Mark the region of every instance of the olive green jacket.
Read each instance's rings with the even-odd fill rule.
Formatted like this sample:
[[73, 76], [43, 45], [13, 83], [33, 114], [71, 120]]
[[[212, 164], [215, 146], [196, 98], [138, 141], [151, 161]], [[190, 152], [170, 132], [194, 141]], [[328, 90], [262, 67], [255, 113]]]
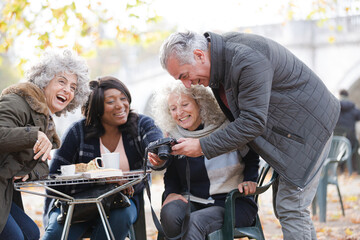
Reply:
[[[0, 99], [0, 197], [0, 229], [1, 232], [7, 220], [13, 198], [13, 177], [18, 176], [24, 176], [29, 174], [30, 180], [35, 180], [48, 175], [49, 170], [47, 163], [40, 160], [33, 160], [34, 155], [33, 148], [38, 136], [38, 131], [44, 132], [53, 144], [53, 148], [58, 148], [60, 145], [60, 140], [56, 133], [54, 122], [50, 117], [48, 108], [43, 91], [35, 85], [31, 83], [20, 83], [9, 87], [2, 92]], [[21, 202], [16, 204], [21, 206]]]

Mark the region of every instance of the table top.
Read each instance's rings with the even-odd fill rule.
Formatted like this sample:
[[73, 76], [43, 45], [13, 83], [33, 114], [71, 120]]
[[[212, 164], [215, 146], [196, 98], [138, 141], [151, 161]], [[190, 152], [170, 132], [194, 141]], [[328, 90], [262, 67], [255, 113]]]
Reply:
[[73, 178], [66, 179], [58, 178], [56, 177], [60, 175], [50, 175], [45, 179], [33, 181], [19, 182], [15, 182], [14, 185], [15, 188], [35, 187], [42, 186], [50, 186], [73, 185], [78, 184], [97, 183], [101, 183], [105, 182], [109, 183], [114, 182], [125, 181], [123, 180], [129, 181], [139, 179], [144, 179], [147, 175], [151, 173], [151, 170], [147, 170], [145, 174], [143, 170], [134, 170], [130, 171], [125, 172], [125, 170], [121, 176], [108, 177], [92, 178], [77, 177]]

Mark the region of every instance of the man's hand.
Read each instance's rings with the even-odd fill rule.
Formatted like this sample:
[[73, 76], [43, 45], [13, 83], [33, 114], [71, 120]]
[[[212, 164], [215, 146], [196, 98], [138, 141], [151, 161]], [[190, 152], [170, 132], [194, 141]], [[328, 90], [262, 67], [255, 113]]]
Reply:
[[183, 202], [188, 203], [187, 199], [181, 195], [180, 194], [172, 193], [168, 195], [163, 203], [163, 205], [161, 206], [163, 206], [172, 201], [178, 200], [182, 200]]
[[40, 131], [38, 131], [38, 138], [33, 148], [34, 154], [35, 152], [34, 160], [36, 160], [42, 155], [43, 155], [41, 161], [51, 160], [51, 157], [50, 152], [52, 148], [52, 144], [48, 138], [47, 138], [46, 134]]
[[150, 163], [154, 166], [162, 166], [165, 162], [165, 160], [161, 160], [158, 155], [154, 153], [148, 152], [148, 158]]
[[243, 182], [238, 185], [238, 189], [240, 193], [243, 193], [243, 191], [245, 195], [251, 194], [255, 193], [257, 185], [257, 183], [255, 182], [249, 181], [245, 181], [247, 182]]
[[184, 155], [190, 157], [198, 157], [203, 155], [199, 139], [187, 138], [181, 138], [177, 140], [178, 143], [171, 147], [172, 150], [171, 154], [174, 155]]

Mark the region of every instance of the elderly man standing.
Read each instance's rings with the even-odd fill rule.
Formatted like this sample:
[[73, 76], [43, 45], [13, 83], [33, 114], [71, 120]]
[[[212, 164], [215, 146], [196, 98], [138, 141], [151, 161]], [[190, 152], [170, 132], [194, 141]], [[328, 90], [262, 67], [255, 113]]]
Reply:
[[184, 138], [178, 140], [179, 144], [172, 147], [174, 155], [185, 155], [193, 157], [204, 155], [209, 159], [234, 150], [243, 148], [246, 144], [255, 151], [277, 171], [280, 175], [274, 195], [276, 213], [281, 223], [284, 239], [316, 239], [316, 233], [310, 215], [309, 207], [316, 192], [322, 165], [328, 153], [333, 130], [339, 117], [340, 106], [338, 100], [332, 95], [318, 76], [287, 49], [272, 40], [252, 34], [236, 33], [228, 33], [221, 35], [209, 32], [202, 35], [193, 32], [173, 33], [163, 44], [160, 53], [161, 65], [176, 79], [181, 80], [186, 87], [198, 84], [211, 87], [221, 108], [231, 122], [225, 129], [217, 131], [206, 137], [200, 139]]

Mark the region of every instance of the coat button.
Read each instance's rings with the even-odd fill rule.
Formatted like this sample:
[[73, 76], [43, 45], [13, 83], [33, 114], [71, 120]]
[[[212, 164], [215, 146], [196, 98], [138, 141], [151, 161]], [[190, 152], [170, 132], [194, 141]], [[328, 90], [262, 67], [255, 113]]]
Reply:
[[291, 136], [291, 134], [288, 134], [287, 137], [290, 138]]

